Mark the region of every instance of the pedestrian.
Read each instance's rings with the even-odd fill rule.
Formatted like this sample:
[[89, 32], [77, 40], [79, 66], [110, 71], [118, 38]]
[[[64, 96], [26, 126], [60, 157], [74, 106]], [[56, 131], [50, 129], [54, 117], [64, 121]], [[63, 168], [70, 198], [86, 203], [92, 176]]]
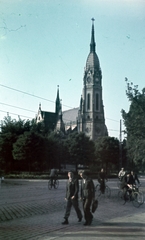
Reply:
[[82, 178], [81, 185], [81, 198], [83, 202], [83, 206], [85, 222], [84, 224], [85, 226], [87, 225], [91, 225], [93, 218], [93, 216], [90, 209], [91, 209], [91, 205], [92, 203], [95, 199], [95, 188], [93, 180], [86, 175], [88, 175], [86, 171], [79, 171], [80, 177]]
[[68, 178], [69, 178], [66, 184], [66, 194], [65, 199], [67, 202], [66, 211], [64, 217], [65, 220], [62, 223], [62, 224], [66, 224], [70, 223], [68, 221], [69, 215], [70, 217], [71, 207], [73, 206], [76, 212], [78, 218], [78, 222], [81, 222], [82, 220], [82, 215], [81, 211], [79, 207], [78, 197], [79, 187], [79, 182], [77, 178], [75, 178], [73, 173], [72, 172], [68, 172]]
[[105, 191], [105, 180], [107, 180], [107, 178], [103, 168], [102, 168], [100, 172], [98, 177], [98, 181], [100, 184], [100, 190], [103, 195]]
[[50, 173], [51, 187], [51, 189], [53, 185], [53, 181], [56, 181], [57, 174], [57, 170], [54, 168], [52, 169], [51, 169]]
[[124, 168], [121, 168], [121, 169], [118, 174], [118, 177], [121, 182], [125, 174], [125, 172]]

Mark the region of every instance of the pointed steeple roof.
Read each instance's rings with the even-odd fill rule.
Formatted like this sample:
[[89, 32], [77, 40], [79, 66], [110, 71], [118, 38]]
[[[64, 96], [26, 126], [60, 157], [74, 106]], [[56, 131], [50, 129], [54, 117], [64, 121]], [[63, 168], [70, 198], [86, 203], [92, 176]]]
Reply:
[[98, 56], [97, 56], [95, 48], [96, 48], [94, 29], [94, 18], [92, 18], [92, 25], [91, 36], [90, 51], [90, 52], [87, 59], [86, 64], [86, 71], [91, 70], [95, 70], [100, 71], [100, 65]]
[[59, 115], [62, 114], [61, 103], [61, 101], [59, 97], [59, 84], [57, 87], [57, 91], [56, 104], [55, 112]]
[[94, 29], [94, 23], [95, 19], [94, 18], [90, 19], [92, 20], [92, 26], [91, 39], [90, 48], [90, 52], [95, 52], [95, 48], [96, 46], [95, 42]]
[[59, 91], [59, 85], [57, 85], [57, 94], [55, 104], [55, 111], [58, 115], [59, 112], [60, 106]]
[[59, 85], [57, 85], [57, 92], [56, 103], [58, 100], [58, 103], [60, 99], [59, 98]]

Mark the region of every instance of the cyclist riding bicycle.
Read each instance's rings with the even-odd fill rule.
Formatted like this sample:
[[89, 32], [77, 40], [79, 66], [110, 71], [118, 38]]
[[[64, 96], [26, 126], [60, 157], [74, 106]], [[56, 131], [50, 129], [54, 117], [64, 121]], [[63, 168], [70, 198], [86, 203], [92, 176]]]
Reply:
[[129, 178], [127, 182], [127, 186], [130, 188], [132, 188], [133, 185], [136, 185], [136, 181], [139, 185], [140, 183], [140, 182], [138, 178], [137, 174], [135, 174], [132, 170], [129, 175]]
[[52, 170], [51, 168], [50, 176], [51, 184], [51, 188], [53, 185], [53, 183], [54, 185], [56, 180], [57, 174], [57, 170], [53, 168]]
[[127, 174], [126, 173], [122, 180], [122, 187], [124, 195], [124, 200], [126, 200], [126, 195], [127, 191], [131, 194], [132, 189], [135, 184], [136, 186], [136, 181], [137, 181], [139, 185], [140, 183], [140, 182], [136, 174], [135, 175], [133, 171], [129, 171], [131, 172]]

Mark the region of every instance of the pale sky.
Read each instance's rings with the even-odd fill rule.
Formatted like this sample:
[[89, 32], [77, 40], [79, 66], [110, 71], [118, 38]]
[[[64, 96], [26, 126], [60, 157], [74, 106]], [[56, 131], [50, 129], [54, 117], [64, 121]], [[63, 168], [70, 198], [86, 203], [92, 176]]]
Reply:
[[[140, 91], [145, 85], [145, 0], [40, 0], [0, 0], [0, 121], [6, 116], [8, 111], [11, 117], [18, 120], [18, 114], [23, 119], [30, 119], [34, 118], [38, 110], [40, 102], [43, 111], [55, 111], [55, 102], [57, 90], [57, 85], [59, 85], [63, 111], [79, 106], [80, 98], [82, 93], [84, 68], [90, 50], [91, 32], [92, 23], [91, 18], [95, 18], [94, 26], [95, 32], [96, 52], [99, 58], [102, 74], [103, 100], [106, 123], [110, 136], [119, 138], [120, 123], [121, 115], [121, 109], [129, 110], [129, 103], [125, 93], [126, 89], [125, 77], [138, 86]], [[122, 131], [125, 126], [122, 125]], [[38, 98], [30, 95], [38, 96]]]

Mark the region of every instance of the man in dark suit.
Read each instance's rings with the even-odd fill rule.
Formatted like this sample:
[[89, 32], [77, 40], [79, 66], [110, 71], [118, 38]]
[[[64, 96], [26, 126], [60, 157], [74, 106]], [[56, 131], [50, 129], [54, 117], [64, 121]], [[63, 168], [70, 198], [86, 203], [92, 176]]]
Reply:
[[63, 224], [67, 224], [69, 223], [68, 220], [69, 215], [70, 217], [71, 207], [73, 206], [77, 214], [78, 220], [78, 222], [81, 222], [82, 218], [82, 214], [80, 209], [79, 206], [78, 199], [79, 183], [77, 178], [74, 178], [74, 174], [72, 172], [68, 172], [68, 178], [69, 178], [66, 185], [66, 194], [65, 199], [67, 202], [66, 211], [64, 217], [65, 221], [61, 223]]
[[54, 183], [55, 183], [57, 174], [57, 170], [53, 168], [54, 169], [51, 169], [50, 173], [51, 187], [51, 189]]
[[136, 185], [136, 183], [137, 181], [139, 185], [140, 183], [140, 182], [138, 178], [137, 174], [134, 173], [133, 170], [132, 170], [129, 175], [129, 178], [127, 183], [130, 185]]
[[100, 172], [98, 177], [98, 181], [100, 184], [100, 190], [103, 195], [105, 192], [105, 180], [107, 180], [107, 178], [103, 168], [102, 168]]
[[87, 176], [87, 172], [85, 171], [81, 171], [79, 172], [81, 179], [82, 177], [81, 188], [81, 198], [83, 202], [84, 217], [86, 221], [84, 224], [85, 226], [87, 225], [91, 225], [93, 217], [93, 216], [90, 209], [92, 203], [95, 198], [95, 188], [93, 180]]

